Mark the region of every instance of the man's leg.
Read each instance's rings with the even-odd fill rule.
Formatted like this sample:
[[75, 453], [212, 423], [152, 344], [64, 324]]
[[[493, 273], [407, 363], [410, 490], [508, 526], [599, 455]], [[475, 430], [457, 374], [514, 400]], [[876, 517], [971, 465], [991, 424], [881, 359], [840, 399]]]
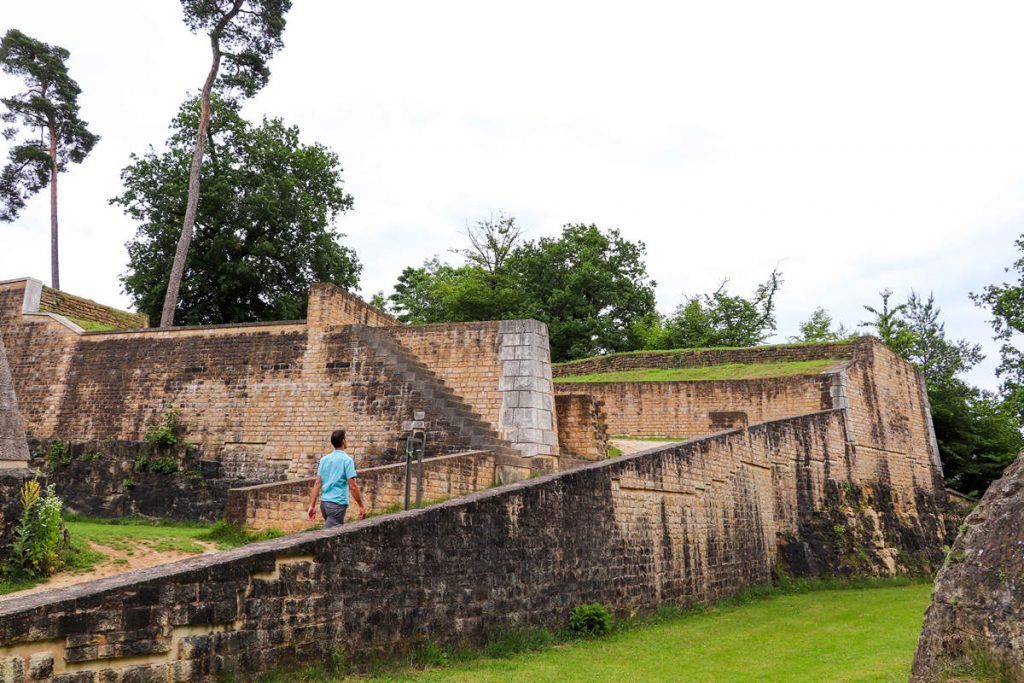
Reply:
[[328, 501], [321, 501], [321, 511], [325, 520], [325, 528], [333, 528], [331, 527], [342, 525], [347, 511], [348, 505], [341, 505]]

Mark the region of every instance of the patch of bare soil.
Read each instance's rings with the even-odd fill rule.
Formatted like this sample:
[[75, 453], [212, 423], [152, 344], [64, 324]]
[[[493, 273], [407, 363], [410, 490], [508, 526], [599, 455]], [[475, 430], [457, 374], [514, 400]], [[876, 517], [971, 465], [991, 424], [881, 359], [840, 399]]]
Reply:
[[[106, 555], [106, 559], [99, 561], [92, 570], [81, 572], [61, 572], [53, 576], [46, 582], [28, 589], [0, 595], [0, 601], [14, 597], [47, 591], [111, 576], [139, 568], [150, 567], [168, 563], [195, 555], [178, 550], [156, 550], [140, 542], [130, 551], [112, 548], [89, 541], [91, 548]], [[214, 542], [194, 541], [198, 545], [202, 546], [204, 554], [219, 550]]]

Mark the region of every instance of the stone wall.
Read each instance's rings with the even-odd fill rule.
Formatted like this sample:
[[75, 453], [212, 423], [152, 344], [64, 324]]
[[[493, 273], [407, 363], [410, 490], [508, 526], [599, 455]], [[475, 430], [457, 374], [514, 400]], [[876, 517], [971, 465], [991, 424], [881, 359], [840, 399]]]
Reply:
[[[32, 442], [33, 457], [31, 467], [48, 473], [49, 482], [54, 484], [68, 511], [88, 516], [103, 517], [141, 516], [192, 521], [215, 521], [223, 517], [229, 489], [253, 482], [224, 476], [222, 464], [200, 459], [198, 448], [179, 444], [172, 446], [158, 446], [145, 442], [104, 441], [63, 444], [67, 454], [64, 463], [52, 462], [48, 456], [52, 440]], [[177, 469], [173, 472], [158, 472], [152, 465], [173, 462]]]
[[555, 385], [556, 395], [587, 395], [601, 403], [609, 434], [680, 439], [697, 437], [748, 424], [804, 414], [831, 408], [830, 379], [823, 375], [735, 380], [650, 382], [560, 383]]
[[562, 363], [553, 366], [553, 375], [557, 377], [654, 368], [670, 369], [677, 368], [702, 367], [736, 363], [747, 364], [788, 362], [831, 359], [851, 359], [854, 350], [851, 341], [841, 343], [764, 346], [744, 348], [698, 349], [622, 353]]
[[[685, 605], [711, 601], [772, 578], [780, 539], [791, 548], [805, 528], [815, 531], [836, 490], [871, 491], [857, 503], [876, 520], [874, 542], [858, 549], [867, 559], [867, 570], [879, 573], [931, 568], [941, 561], [946, 535], [942, 517], [943, 489], [902, 479], [877, 450], [864, 454], [846, 442], [846, 410], [835, 410], [754, 426], [485, 491], [422, 510], [376, 518], [330, 530], [299, 534], [63, 589], [0, 600], [0, 667], [16, 682], [33, 664], [67, 680], [101, 671], [107, 680], [141, 680], [150, 675], [185, 680], [211, 679], [226, 670], [255, 671], [291, 664], [310, 665], [341, 649], [354, 656], [402, 652], [428, 641], [479, 643], [497, 628], [513, 625], [563, 626], [571, 607], [599, 601], [624, 614], [653, 610], [659, 604]], [[840, 543], [835, 540], [816, 556], [824, 562]]]
[[135, 329], [148, 327], [148, 316], [142, 313], [126, 312], [93, 301], [42, 285], [39, 303], [39, 310], [43, 312], [50, 312], [70, 318], [75, 318], [95, 322], [118, 329]]
[[556, 399], [556, 408], [558, 415], [558, 436], [560, 455], [589, 460], [598, 460], [608, 457], [608, 436], [606, 420], [601, 402], [592, 396], [585, 394], [557, 394]]
[[[236, 488], [230, 491], [226, 512], [227, 521], [255, 530], [274, 528], [287, 532], [305, 530], [313, 524], [306, 516], [313, 477], [283, 482]], [[437, 501], [464, 495], [491, 487], [496, 482], [495, 455], [482, 451], [430, 458], [424, 461], [422, 502]], [[357, 480], [366, 510], [379, 513], [389, 507], [404, 503], [405, 481], [405, 462], [396, 464], [361, 469]], [[412, 479], [411, 500], [415, 503], [415, 473]], [[350, 513], [348, 520], [357, 519]], [[317, 522], [322, 522], [318, 512]]]
[[19, 409], [5, 347], [0, 338], [0, 469], [24, 467], [28, 460], [29, 454], [24, 427]]
[[525, 320], [454, 324], [389, 327], [389, 333], [466, 401], [525, 457], [555, 453], [557, 427], [552, 395], [553, 389], [547, 327], [538, 321]]
[[399, 324], [397, 320], [369, 304], [350, 292], [329, 284], [314, 284], [310, 290], [307, 311], [307, 320], [311, 326], [322, 328], [331, 326], [356, 324], [377, 327], [395, 326]]
[[[366, 330], [380, 330], [393, 321], [342, 290], [325, 284], [312, 288], [309, 321], [85, 333], [55, 314], [39, 312], [28, 280], [0, 283], [0, 335], [8, 347], [12, 375], [30, 437], [80, 441], [141, 439], [148, 426], [158, 423], [170, 403], [177, 412], [184, 436], [202, 447], [202, 458], [223, 463], [226, 475], [268, 481], [311, 475], [318, 457], [328, 450], [327, 436], [335, 428], [349, 428], [353, 454], [362, 466], [393, 462], [416, 416], [422, 413], [430, 456], [482, 448], [526, 454], [552, 453], [554, 441], [549, 362], [537, 356], [546, 339], [546, 327], [533, 321], [437, 326], [426, 329], [387, 327], [429, 361], [427, 369], [404, 364]], [[455, 338], [467, 340], [464, 346], [448, 353], [443, 344]], [[501, 354], [521, 352], [530, 362], [504, 359]], [[447, 367], [452, 362], [447, 378], [430, 373], [429, 368]], [[529, 334], [508, 331], [519, 326], [530, 326]], [[501, 439], [503, 430], [515, 443]]]

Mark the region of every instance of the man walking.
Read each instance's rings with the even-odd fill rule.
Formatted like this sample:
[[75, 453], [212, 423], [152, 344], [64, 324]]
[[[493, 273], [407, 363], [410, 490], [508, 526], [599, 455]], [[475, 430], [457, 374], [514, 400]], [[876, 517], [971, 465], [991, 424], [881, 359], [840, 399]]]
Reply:
[[307, 515], [310, 520], [315, 519], [315, 508], [318, 497], [322, 498], [321, 503], [321, 511], [325, 520], [325, 527], [330, 528], [343, 524], [349, 503], [349, 494], [350, 488], [352, 498], [358, 506], [360, 519], [365, 519], [366, 511], [363, 505], [359, 488], [355, 481], [357, 475], [353, 459], [343, 450], [347, 447], [346, 430], [337, 430], [332, 433], [330, 438], [334, 451], [320, 459], [316, 478], [310, 493], [310, 502]]

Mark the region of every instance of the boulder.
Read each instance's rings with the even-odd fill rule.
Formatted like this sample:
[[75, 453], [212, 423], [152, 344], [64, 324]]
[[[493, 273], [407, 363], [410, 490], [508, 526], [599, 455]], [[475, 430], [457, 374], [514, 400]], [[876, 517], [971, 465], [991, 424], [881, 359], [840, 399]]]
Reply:
[[1002, 671], [1006, 679], [1024, 681], [1024, 454], [1005, 471], [1003, 477], [991, 485], [976, 508], [966, 519], [937, 577], [933, 601], [927, 611], [913, 666], [912, 683], [932, 683], [965, 668], [984, 666]]

